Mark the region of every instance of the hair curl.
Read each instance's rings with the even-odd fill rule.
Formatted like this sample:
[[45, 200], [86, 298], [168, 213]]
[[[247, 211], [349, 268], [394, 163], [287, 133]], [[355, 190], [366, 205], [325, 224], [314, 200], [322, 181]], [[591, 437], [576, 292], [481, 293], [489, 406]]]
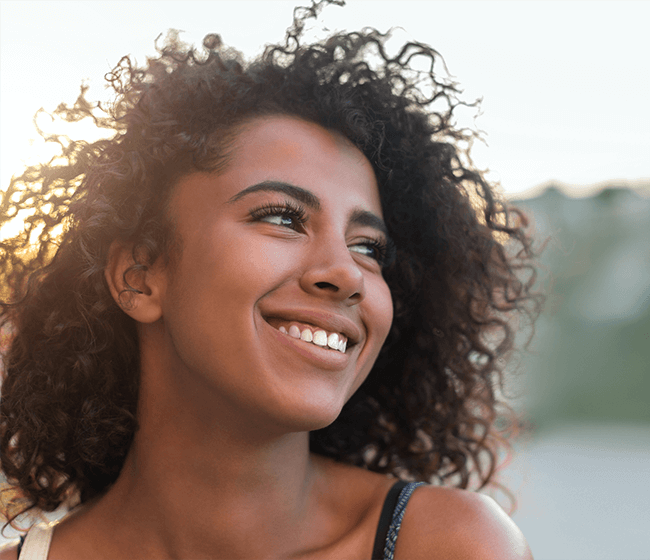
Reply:
[[[178, 178], [195, 170], [218, 171], [237, 126], [258, 116], [280, 114], [297, 116], [343, 134], [366, 155], [376, 173], [385, 220], [396, 247], [396, 260], [383, 271], [394, 301], [394, 320], [389, 337], [369, 377], [332, 425], [311, 434], [311, 450], [370, 470], [467, 487], [473, 472], [481, 487], [491, 479], [497, 458], [496, 414], [505, 356], [511, 353], [518, 317], [535, 318], [541, 299], [531, 291], [534, 281], [533, 252], [522, 215], [508, 208], [469, 161], [467, 148], [476, 133], [455, 127], [454, 110], [461, 104], [455, 84], [433, 72], [442, 59], [430, 46], [409, 41], [392, 57], [385, 48], [386, 35], [372, 29], [334, 35], [320, 43], [302, 44], [305, 21], [316, 16], [324, 3], [315, 1], [310, 8], [297, 8], [284, 43], [267, 47], [262, 55], [247, 64], [215, 34], [205, 37], [202, 49], [187, 48], [172, 34], [145, 67], [136, 67], [127, 56], [106, 76], [117, 97], [111, 107], [90, 106], [83, 91], [74, 106], [60, 105], [55, 112], [66, 121], [90, 119], [113, 135], [92, 144], [54, 135], [45, 139], [60, 143], [63, 155], [47, 164], [29, 167], [2, 195], [0, 224], [23, 216], [24, 232], [0, 242], [1, 322], [7, 339], [0, 409], [0, 459], [3, 471], [16, 493], [7, 510], [9, 519], [33, 507], [50, 512], [75, 493], [82, 502], [104, 492], [117, 479], [137, 426], [139, 351], [135, 324], [112, 299], [103, 274], [113, 240], [132, 242], [135, 265], [127, 274], [174, 254], [174, 231], [166, 215], [166, 202]], [[415, 70], [415, 61], [426, 61], [428, 70]]]

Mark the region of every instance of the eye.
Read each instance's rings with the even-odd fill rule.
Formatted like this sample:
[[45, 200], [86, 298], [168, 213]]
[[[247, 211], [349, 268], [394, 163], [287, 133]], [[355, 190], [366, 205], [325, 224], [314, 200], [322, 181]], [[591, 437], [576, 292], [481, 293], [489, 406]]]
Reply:
[[296, 225], [294, 217], [283, 214], [271, 214], [259, 219], [261, 221], [265, 221], [265, 222], [286, 227], [292, 227]]
[[392, 261], [393, 255], [393, 248], [391, 242], [377, 239], [367, 239], [361, 242], [349, 246], [350, 251], [366, 256], [375, 260], [383, 267], [387, 265]]
[[292, 229], [298, 229], [307, 221], [306, 212], [302, 207], [298, 206], [293, 203], [287, 201], [282, 204], [270, 204], [262, 206], [250, 211], [251, 218], [255, 221], [260, 221]]

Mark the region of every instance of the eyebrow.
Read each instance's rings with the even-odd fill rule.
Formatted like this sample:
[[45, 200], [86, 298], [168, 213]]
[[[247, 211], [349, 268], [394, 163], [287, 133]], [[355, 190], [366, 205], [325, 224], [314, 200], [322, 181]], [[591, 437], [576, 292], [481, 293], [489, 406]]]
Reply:
[[[252, 193], [259, 192], [276, 192], [285, 194], [304, 204], [310, 208], [317, 211], [321, 209], [321, 204], [319, 198], [309, 191], [303, 188], [285, 182], [268, 180], [248, 187], [236, 194], [227, 201], [228, 204], [233, 203]], [[350, 223], [355, 225], [371, 227], [378, 230], [387, 237], [389, 237], [388, 231], [385, 222], [376, 215], [368, 211], [361, 209], [355, 209], [350, 218]]]
[[388, 231], [384, 221], [373, 213], [360, 209], [356, 209], [353, 213], [350, 219], [350, 223], [355, 225], [371, 227], [380, 231], [387, 237], [389, 237]]
[[247, 187], [229, 199], [228, 204], [233, 203], [250, 194], [257, 192], [277, 192], [285, 194], [301, 202], [313, 210], [320, 210], [321, 207], [319, 199], [312, 193], [307, 190], [288, 183], [277, 181], [263, 181], [263, 182]]

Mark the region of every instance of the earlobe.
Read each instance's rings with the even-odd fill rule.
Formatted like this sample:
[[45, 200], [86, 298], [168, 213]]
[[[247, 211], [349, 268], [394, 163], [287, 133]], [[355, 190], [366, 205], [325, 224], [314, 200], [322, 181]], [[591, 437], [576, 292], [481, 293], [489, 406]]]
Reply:
[[161, 297], [163, 289], [164, 276], [157, 262], [153, 266], [139, 265], [135, 262], [132, 245], [114, 241], [109, 250], [107, 265], [104, 272], [107, 283], [113, 298], [123, 311], [135, 320], [141, 323], [153, 323], [162, 317]]

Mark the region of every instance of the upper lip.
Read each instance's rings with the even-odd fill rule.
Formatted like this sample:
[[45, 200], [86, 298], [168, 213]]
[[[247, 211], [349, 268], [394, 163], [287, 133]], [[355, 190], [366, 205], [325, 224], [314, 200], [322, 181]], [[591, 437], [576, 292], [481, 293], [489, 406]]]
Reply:
[[358, 343], [362, 337], [362, 330], [355, 322], [341, 315], [320, 310], [296, 309], [290, 309], [284, 308], [276, 311], [266, 310], [262, 315], [265, 320], [274, 318], [289, 321], [293, 321], [311, 324], [329, 332], [335, 332], [343, 334], [347, 337], [349, 345]]

